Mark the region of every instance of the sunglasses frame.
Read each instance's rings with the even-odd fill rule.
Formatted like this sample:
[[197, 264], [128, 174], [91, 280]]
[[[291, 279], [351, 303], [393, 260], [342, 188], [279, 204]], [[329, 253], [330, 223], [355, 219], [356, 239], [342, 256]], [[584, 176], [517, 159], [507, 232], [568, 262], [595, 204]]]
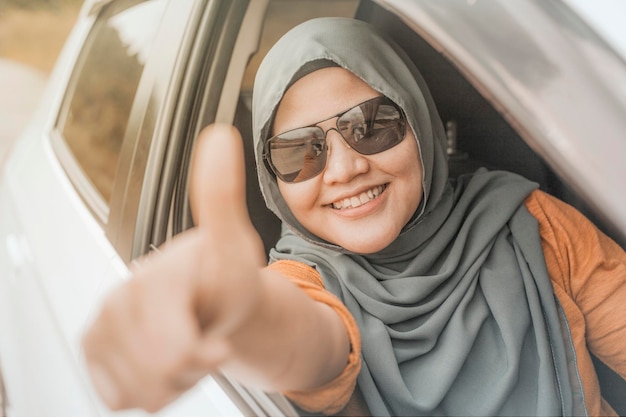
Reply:
[[[273, 139], [291, 132], [302, 129], [311, 128], [319, 128], [323, 133], [323, 137], [324, 145], [323, 152], [326, 152], [328, 148], [326, 138], [329, 131], [333, 130], [337, 131], [342, 138], [353, 150], [362, 155], [371, 155], [383, 152], [396, 146], [403, 141], [406, 136], [406, 131], [407, 119], [401, 107], [384, 95], [382, 95], [364, 101], [341, 112], [335, 115], [313, 124], [292, 129], [282, 132], [267, 139], [265, 143], [262, 157], [268, 170], [283, 181], [287, 183], [295, 183], [305, 181], [315, 177], [323, 171], [323, 167], [318, 173], [310, 177], [296, 181], [290, 181], [286, 179], [284, 175], [279, 172], [272, 162], [270, 154], [270, 145]], [[347, 113], [367, 103], [375, 101], [379, 102], [379, 105], [385, 104], [390, 105], [398, 111], [400, 118], [397, 123], [402, 125], [402, 138], [391, 146], [385, 147], [378, 151], [370, 153], [364, 153], [355, 148], [351, 142], [342, 134], [338, 124], [341, 117]], [[318, 125], [334, 118], [337, 119], [335, 126], [324, 130]], [[324, 167], [327, 163], [325, 160]]]

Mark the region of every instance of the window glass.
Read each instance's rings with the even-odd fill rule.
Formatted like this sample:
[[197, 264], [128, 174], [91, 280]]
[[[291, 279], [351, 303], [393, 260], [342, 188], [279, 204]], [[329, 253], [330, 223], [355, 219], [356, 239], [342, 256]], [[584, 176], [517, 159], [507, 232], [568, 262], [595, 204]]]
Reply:
[[113, 3], [99, 17], [85, 44], [71, 81], [71, 87], [62, 107], [58, 128], [82, 170], [106, 203], [110, 202], [116, 168], [123, 139], [128, 125], [131, 109], [143, 70], [165, 8], [165, 0], [150, 0], [138, 3], [128, 1]]

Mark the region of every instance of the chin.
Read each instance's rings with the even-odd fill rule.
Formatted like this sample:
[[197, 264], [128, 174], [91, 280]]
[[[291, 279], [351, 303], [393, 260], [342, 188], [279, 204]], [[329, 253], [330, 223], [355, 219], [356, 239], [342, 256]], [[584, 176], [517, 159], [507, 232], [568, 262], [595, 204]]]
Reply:
[[378, 238], [362, 236], [359, 240], [355, 241], [351, 240], [340, 243], [335, 243], [348, 251], [359, 254], [366, 255], [373, 254], [382, 250], [391, 244], [395, 239], [386, 237], [384, 238], [378, 237]]

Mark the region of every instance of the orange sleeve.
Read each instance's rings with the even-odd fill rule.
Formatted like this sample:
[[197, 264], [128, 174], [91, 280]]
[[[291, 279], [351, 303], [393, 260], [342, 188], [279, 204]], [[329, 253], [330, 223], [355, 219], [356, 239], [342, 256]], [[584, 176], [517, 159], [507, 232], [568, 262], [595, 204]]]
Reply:
[[325, 289], [321, 276], [315, 269], [303, 263], [285, 260], [281, 260], [269, 265], [269, 269], [279, 272], [297, 285], [316, 301], [329, 305], [341, 318], [347, 330], [351, 346], [351, 351], [348, 358], [348, 362], [341, 374], [325, 385], [314, 390], [285, 392], [285, 395], [303, 409], [310, 412], [321, 412], [325, 414], [333, 414], [343, 409], [350, 399], [356, 385], [356, 381], [361, 365], [360, 357], [361, 349], [361, 339], [355, 320], [342, 302], [336, 297]]
[[589, 350], [617, 373], [626, 379], [626, 254], [622, 248], [601, 232], [577, 210], [563, 202], [540, 191], [535, 191], [526, 199], [526, 207], [538, 221], [542, 244], [550, 277], [557, 297], [567, 317], [577, 358], [577, 366], [582, 379], [587, 409], [591, 415], [615, 415], [615, 413], [601, 397], [599, 385]]

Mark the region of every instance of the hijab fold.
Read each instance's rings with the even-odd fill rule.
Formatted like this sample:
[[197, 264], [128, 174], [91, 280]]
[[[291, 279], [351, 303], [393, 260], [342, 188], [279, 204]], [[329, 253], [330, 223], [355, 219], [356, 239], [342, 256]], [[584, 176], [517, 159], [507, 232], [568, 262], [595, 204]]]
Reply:
[[[573, 388], [566, 361], [572, 347], [564, 342], [556, 303], [542, 253], [537, 223], [524, 206], [524, 201], [537, 185], [511, 173], [482, 171], [448, 182], [445, 132], [425, 82], [407, 55], [368, 24], [353, 19], [325, 18], [305, 22], [286, 34], [266, 56], [256, 77], [253, 101], [254, 136], [259, 180], [267, 205], [285, 224], [281, 238], [270, 254], [271, 261], [291, 258], [317, 268], [328, 290], [341, 299], [357, 321], [363, 341], [362, 364], [358, 384], [373, 415], [570, 415], [573, 411]], [[337, 65], [350, 71], [402, 107], [418, 142], [423, 171], [423, 197], [417, 213], [394, 242], [378, 253], [366, 255], [353, 253], [315, 236], [299, 224], [280, 195], [275, 179], [262, 162], [262, 151], [278, 104], [289, 86], [310, 71], [329, 65]]]

